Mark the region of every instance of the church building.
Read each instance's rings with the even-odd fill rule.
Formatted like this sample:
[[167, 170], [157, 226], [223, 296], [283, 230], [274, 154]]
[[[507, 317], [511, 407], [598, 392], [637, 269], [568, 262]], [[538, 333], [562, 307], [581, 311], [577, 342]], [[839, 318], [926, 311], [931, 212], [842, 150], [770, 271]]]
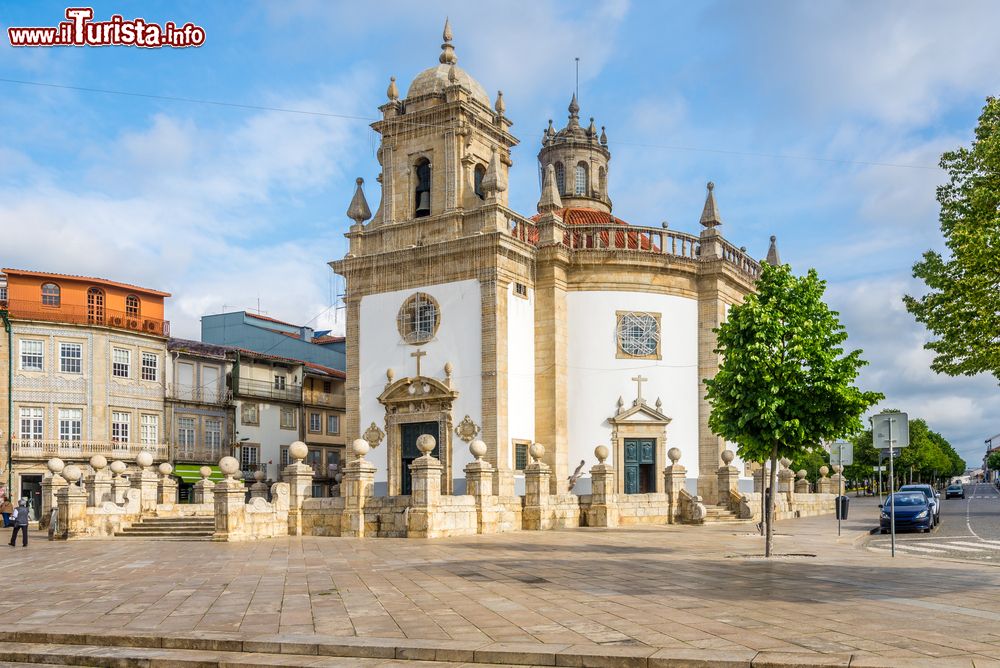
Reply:
[[[463, 467], [473, 460], [467, 443], [482, 439], [495, 473], [493, 490], [502, 495], [521, 493], [531, 443], [544, 445], [542, 460], [552, 468], [551, 493], [589, 493], [595, 445], [608, 446], [618, 494], [663, 492], [668, 449], [677, 447], [689, 474], [688, 486], [713, 505], [717, 500], [716, 475], [726, 443], [707, 428], [710, 409], [701, 380], [714, 374], [719, 363], [713, 331], [753, 287], [760, 267], [756, 260], [724, 239], [713, 187], [709, 182], [698, 234], [628, 223], [612, 214], [611, 146], [604, 128], [582, 124], [576, 96], [569, 104], [566, 127], [544, 129], [537, 157], [543, 183], [536, 211], [522, 214], [508, 207], [508, 172], [515, 139], [500, 91], [492, 101], [484, 88], [459, 66], [450, 27], [446, 22], [438, 63], [417, 75], [403, 96], [392, 77], [380, 118], [372, 126], [379, 136], [381, 202], [372, 216], [359, 179], [349, 210], [348, 254], [330, 265], [346, 279], [347, 331], [346, 434], [366, 439], [373, 448], [366, 458], [376, 465], [376, 495], [410, 493], [409, 464], [418, 457], [417, 436], [430, 433], [438, 442], [433, 455], [443, 463], [442, 494], [464, 494]], [[777, 261], [773, 238], [768, 260]]]

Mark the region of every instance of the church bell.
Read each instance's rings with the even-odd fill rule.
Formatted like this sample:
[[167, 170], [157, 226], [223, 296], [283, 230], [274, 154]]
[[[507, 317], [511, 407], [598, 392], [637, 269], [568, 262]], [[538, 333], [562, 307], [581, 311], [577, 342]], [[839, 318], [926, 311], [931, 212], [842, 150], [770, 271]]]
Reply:
[[420, 191], [417, 207], [415, 213], [417, 217], [426, 216], [430, 214], [430, 195], [429, 191]]

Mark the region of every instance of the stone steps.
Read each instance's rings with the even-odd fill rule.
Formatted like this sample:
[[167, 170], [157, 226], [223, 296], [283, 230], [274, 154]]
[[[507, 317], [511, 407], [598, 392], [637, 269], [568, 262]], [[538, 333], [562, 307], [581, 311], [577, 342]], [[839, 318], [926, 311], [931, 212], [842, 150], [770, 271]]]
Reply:
[[706, 506], [706, 512], [705, 523], [744, 523], [752, 520], [741, 519], [726, 507], [720, 504]]
[[195, 517], [155, 518], [144, 518], [139, 522], [116, 533], [115, 537], [128, 537], [167, 540], [210, 540], [215, 530], [214, 517]]

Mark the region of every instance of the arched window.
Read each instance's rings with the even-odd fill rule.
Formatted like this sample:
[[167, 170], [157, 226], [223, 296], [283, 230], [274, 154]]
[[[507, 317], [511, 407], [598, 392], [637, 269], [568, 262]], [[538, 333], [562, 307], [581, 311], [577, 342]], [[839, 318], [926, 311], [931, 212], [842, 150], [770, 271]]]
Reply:
[[103, 324], [105, 319], [104, 298], [104, 293], [101, 289], [94, 287], [88, 288], [87, 297], [88, 320], [90, 323]]
[[415, 189], [415, 212], [414, 217], [424, 217], [430, 215], [431, 174], [430, 161], [425, 158], [421, 158], [415, 165], [416, 184]]
[[474, 172], [474, 191], [477, 197], [481, 199], [485, 199], [482, 183], [486, 173], [486, 168], [481, 165], [476, 165]]
[[575, 168], [575, 186], [574, 193], [577, 195], [589, 195], [588, 170], [586, 162], [579, 162]]
[[132, 317], [138, 317], [140, 313], [140, 303], [139, 298], [135, 295], [128, 295], [126, 298], [126, 315]]
[[556, 162], [554, 166], [555, 170], [556, 185], [558, 192], [562, 195], [566, 194], [565, 183], [565, 170], [563, 164], [560, 162]]
[[600, 167], [598, 177], [599, 175], [599, 182], [598, 186], [599, 190], [600, 197], [606, 197], [607, 195], [606, 171], [604, 167]]
[[53, 283], [44, 283], [41, 287], [41, 296], [42, 304], [46, 306], [59, 307], [61, 302], [59, 286]]

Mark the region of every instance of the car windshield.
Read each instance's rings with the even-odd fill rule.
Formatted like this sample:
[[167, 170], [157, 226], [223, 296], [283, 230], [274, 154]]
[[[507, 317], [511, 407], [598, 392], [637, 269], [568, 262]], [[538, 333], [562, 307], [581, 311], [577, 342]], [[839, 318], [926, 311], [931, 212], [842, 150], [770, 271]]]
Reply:
[[926, 497], [921, 493], [911, 492], [913, 493], [897, 493], [888, 499], [886, 505], [892, 505], [893, 503], [900, 507], [909, 506], [924, 506], [926, 503]]
[[916, 492], [924, 495], [930, 499], [933, 495], [933, 491], [925, 486], [908, 485], [900, 487], [900, 491]]
[[958, 484], [953, 484], [948, 487], [949, 490], [960, 490], [962, 489], [962, 485]]

